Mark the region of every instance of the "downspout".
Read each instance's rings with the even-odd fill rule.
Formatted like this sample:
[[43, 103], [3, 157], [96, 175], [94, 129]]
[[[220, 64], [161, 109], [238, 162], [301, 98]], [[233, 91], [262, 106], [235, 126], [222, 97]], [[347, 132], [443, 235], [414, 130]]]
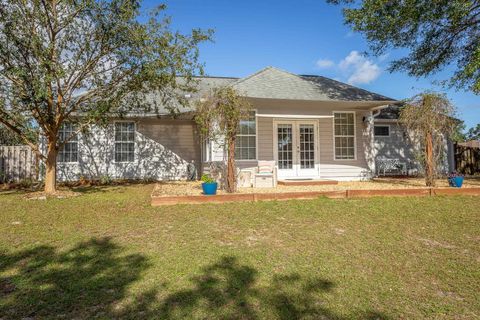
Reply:
[[368, 126], [370, 127], [371, 133], [370, 131], [371, 136], [370, 140], [371, 146], [371, 162], [369, 166], [371, 171], [372, 176], [375, 177], [376, 175], [376, 155], [375, 140], [374, 131], [375, 119], [381, 112], [382, 109], [377, 109], [370, 111], [372, 112], [370, 116], [369, 117]]

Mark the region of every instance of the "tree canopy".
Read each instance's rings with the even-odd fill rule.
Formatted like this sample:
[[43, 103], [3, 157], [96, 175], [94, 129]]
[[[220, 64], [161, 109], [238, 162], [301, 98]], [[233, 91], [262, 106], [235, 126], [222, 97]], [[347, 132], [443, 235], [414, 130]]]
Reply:
[[[69, 138], [59, 141], [59, 131], [65, 122], [76, 123], [77, 132], [111, 115], [123, 113], [136, 109], [155, 111], [158, 103], [169, 105], [169, 101], [181, 100], [182, 96], [177, 93], [192, 90], [192, 76], [202, 72], [202, 65], [198, 59], [198, 43], [210, 39], [211, 32], [195, 29], [189, 34], [170, 31], [170, 19], [163, 14], [164, 6], [160, 6], [147, 17], [141, 14], [139, 0], [0, 0], [0, 123], [21, 138], [25, 143], [30, 145], [47, 166], [46, 189], [53, 192], [55, 188], [56, 153]], [[42, 152], [31, 139], [30, 128], [17, 120], [23, 117], [31, 118], [47, 140], [46, 152]], [[161, 101], [151, 101], [145, 94], [155, 92]], [[182, 76], [182, 81], [177, 81], [178, 76]]]
[[335, 4], [343, 3], [348, 6], [343, 10], [346, 24], [365, 36], [374, 54], [380, 55], [391, 49], [408, 49], [408, 54], [392, 62], [390, 66], [390, 71], [406, 71], [409, 75], [417, 77], [428, 76], [447, 68], [453, 70], [453, 76], [444, 83], [451, 86], [470, 90], [476, 94], [480, 94], [480, 0], [414, 0], [396, 1], [374, 0], [326, 0]]
[[0, 124], [0, 146], [5, 145], [19, 145], [23, 144], [23, 143], [19, 136], [13, 133], [4, 126]]
[[[0, 123], [0, 146], [3, 145], [9, 146], [18, 145], [24, 145], [25, 143], [21, 137], [10, 130], [6, 127]], [[26, 138], [30, 141], [38, 140], [38, 130], [32, 126], [32, 123], [25, 120], [20, 120], [25, 128], [27, 128], [30, 135]]]
[[475, 125], [477, 126], [471, 128], [466, 132], [465, 137], [466, 140], [480, 140], [480, 124]]

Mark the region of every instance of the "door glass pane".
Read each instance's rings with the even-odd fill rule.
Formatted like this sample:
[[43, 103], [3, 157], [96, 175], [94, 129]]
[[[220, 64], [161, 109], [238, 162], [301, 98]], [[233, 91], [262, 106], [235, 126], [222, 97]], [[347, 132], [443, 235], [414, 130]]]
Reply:
[[292, 124], [279, 124], [277, 128], [278, 152], [278, 163], [279, 169], [293, 169], [293, 150], [292, 141], [293, 143], [292, 134]]
[[314, 125], [310, 124], [303, 124], [299, 126], [300, 142], [300, 169], [309, 169], [314, 168], [315, 164], [314, 149], [315, 149], [314, 144]]

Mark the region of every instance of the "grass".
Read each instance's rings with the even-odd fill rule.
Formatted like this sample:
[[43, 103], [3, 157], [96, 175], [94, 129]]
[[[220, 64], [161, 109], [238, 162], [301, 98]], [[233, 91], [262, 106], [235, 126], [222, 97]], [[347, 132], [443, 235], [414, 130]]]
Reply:
[[83, 195], [71, 199], [26, 200], [18, 193], [0, 194], [0, 319], [30, 318], [47, 319], [185, 319], [399, 319], [477, 319], [480, 315], [480, 230], [479, 197], [379, 198], [352, 200], [327, 200], [191, 205], [152, 208], [149, 204], [153, 184], [82, 189]]

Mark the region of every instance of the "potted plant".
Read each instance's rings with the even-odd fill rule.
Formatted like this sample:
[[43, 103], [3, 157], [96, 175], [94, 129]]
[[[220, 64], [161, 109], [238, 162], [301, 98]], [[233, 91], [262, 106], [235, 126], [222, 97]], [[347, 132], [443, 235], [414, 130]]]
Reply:
[[207, 174], [203, 174], [201, 178], [202, 184], [203, 193], [206, 195], [215, 195], [217, 191], [218, 184], [217, 183], [211, 176]]
[[464, 176], [463, 175], [458, 173], [455, 171], [451, 173], [448, 176], [449, 185], [452, 187], [461, 188], [463, 184], [464, 178]]

